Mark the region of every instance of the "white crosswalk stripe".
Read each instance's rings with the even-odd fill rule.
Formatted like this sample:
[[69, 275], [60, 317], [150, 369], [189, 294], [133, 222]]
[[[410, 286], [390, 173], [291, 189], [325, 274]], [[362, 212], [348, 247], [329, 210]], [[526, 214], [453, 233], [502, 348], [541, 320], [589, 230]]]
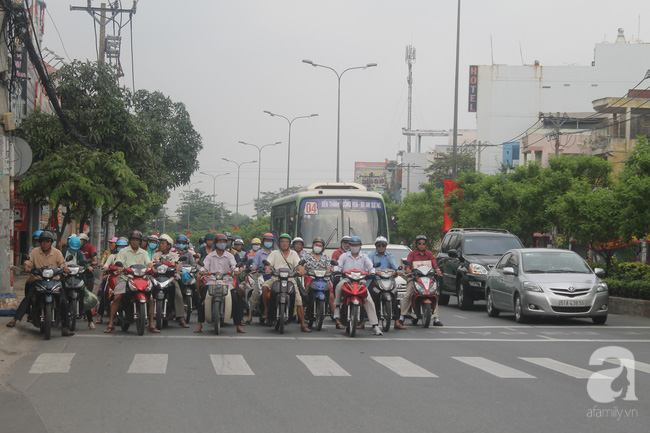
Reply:
[[30, 373], [38, 374], [47, 373], [68, 373], [70, 370], [71, 362], [75, 355], [75, 353], [44, 353], [39, 355], [33, 364], [29, 372]]
[[488, 373], [500, 378], [535, 378], [535, 376], [530, 375], [521, 371], [496, 362], [487, 359], [483, 357], [452, 357], [452, 358], [471, 366], [475, 367]]
[[403, 377], [439, 377], [434, 374], [415, 364], [401, 357], [387, 356], [372, 356], [371, 358], [377, 362], [385, 366], [399, 375]]
[[538, 358], [520, 357], [520, 359], [563, 374], [579, 379], [589, 379], [595, 372], [568, 364], [549, 358]]
[[128, 373], [160, 374], [166, 374], [168, 359], [168, 354], [136, 354], [129, 368]]
[[216, 373], [219, 375], [255, 375], [247, 363], [242, 355], [218, 355], [212, 354], [210, 357]]
[[[632, 363], [632, 368], [637, 371], [645, 372], [646, 373], [650, 373], [650, 364], [645, 363], [637, 361], [633, 360], [635, 361], [631, 361]], [[621, 365], [621, 360], [619, 359], [606, 359], [605, 362], [617, 365]]]
[[351, 375], [328, 356], [295, 355], [309, 369], [314, 376], [349, 376]]

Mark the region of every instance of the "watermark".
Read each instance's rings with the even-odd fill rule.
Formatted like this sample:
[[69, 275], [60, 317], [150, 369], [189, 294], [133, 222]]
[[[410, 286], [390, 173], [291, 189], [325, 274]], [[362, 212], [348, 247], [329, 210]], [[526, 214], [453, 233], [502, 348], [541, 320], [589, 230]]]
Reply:
[[587, 412], [587, 418], [606, 418], [615, 419], [618, 421], [622, 418], [633, 418], [638, 417], [638, 413], [637, 409], [619, 409], [615, 406], [611, 408], [600, 408], [597, 406], [592, 407], [594, 408], [589, 408]]
[[608, 346], [595, 350], [589, 359], [589, 365], [603, 365], [605, 361], [616, 365], [616, 367], [609, 369], [604, 369], [594, 373], [590, 377], [587, 384], [587, 391], [591, 399], [597, 403], [611, 403], [618, 400], [631, 401], [638, 401], [635, 392], [635, 362], [633, 354], [627, 349], [616, 346]]

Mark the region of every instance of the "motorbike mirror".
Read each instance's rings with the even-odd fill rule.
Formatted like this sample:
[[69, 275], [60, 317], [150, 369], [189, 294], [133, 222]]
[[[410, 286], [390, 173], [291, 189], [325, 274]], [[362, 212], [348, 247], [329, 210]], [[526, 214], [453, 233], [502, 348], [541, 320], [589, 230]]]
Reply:
[[75, 258], [71, 255], [67, 255], [65, 259], [66, 262], [69, 261], [73, 260]]
[[338, 261], [334, 260], [331, 260], [330, 263], [332, 266], [336, 266], [338, 265]]
[[265, 265], [263, 266], [270, 266], [270, 262], [266, 261], [268, 260], [263, 260], [263, 262], [261, 262]]
[[306, 262], [305, 260], [300, 260], [299, 263], [300, 266], [304, 266]]
[[252, 259], [254, 258], [250, 258], [247, 262], [247, 265], [250, 266], [252, 265], [254, 260]]
[[406, 266], [411, 266], [411, 264], [408, 260], [404, 259], [403, 258], [402, 263]]
[[113, 264], [117, 267], [123, 267], [123, 266], [122, 262], [118, 261], [119, 262], [116, 262]]
[[200, 255], [198, 254], [196, 254], [192, 257], [195, 259], [199, 259], [200, 257]]
[[183, 256], [179, 258], [180, 263], [181, 262], [185, 262], [189, 260], [188, 259], [187, 256]]
[[374, 266], [375, 268], [379, 268], [381, 267], [381, 263], [377, 262], [375, 264], [374, 262]]

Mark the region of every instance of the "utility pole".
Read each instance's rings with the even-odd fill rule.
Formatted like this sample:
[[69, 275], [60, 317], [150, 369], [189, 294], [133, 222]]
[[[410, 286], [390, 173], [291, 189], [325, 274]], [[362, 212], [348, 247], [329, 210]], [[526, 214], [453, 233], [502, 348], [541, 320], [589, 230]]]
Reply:
[[460, 24], [461, 0], [458, 0], [457, 23], [456, 48], [455, 73], [454, 109], [453, 126], [453, 146], [452, 169], [452, 179], [457, 180], [457, 143], [458, 121], [458, 98], [459, 76], [459, 58], [460, 36]]
[[[13, 223], [13, 218], [10, 199], [10, 191], [11, 187], [10, 178], [10, 162], [8, 155], [10, 147], [9, 138], [4, 132], [11, 129], [8, 124], [11, 115], [8, 104], [9, 99], [8, 95], [9, 89], [3, 85], [0, 88], [0, 115], [2, 116], [4, 124], [0, 134], [0, 244], [0, 293], [10, 293], [12, 288], [11, 283], [10, 271], [12, 263], [11, 256], [11, 235]], [[6, 27], [0, 28], [0, 74], [4, 74], [11, 67], [8, 61], [7, 36], [5, 33]], [[0, 22], [5, 23], [5, 13], [11, 13], [2, 9], [0, 12]], [[24, 57], [23, 62], [28, 61]], [[6, 117], [7, 124], [4, 122]]]
[[560, 137], [561, 133], [560, 130], [564, 123], [568, 120], [568, 116], [566, 111], [561, 118], [558, 111], [554, 117], [550, 112], [547, 118], [553, 125], [553, 132], [547, 134], [549, 141], [555, 140], [554, 156], [560, 156]]
[[[412, 86], [413, 82], [412, 73], [412, 66], [415, 62], [416, 54], [416, 49], [410, 45], [406, 47], [406, 56], [405, 60], [408, 66], [408, 75], [407, 79], [408, 87], [408, 107], [407, 126], [407, 130], [411, 131], [412, 109]], [[407, 135], [407, 153], [411, 153], [411, 135]]]

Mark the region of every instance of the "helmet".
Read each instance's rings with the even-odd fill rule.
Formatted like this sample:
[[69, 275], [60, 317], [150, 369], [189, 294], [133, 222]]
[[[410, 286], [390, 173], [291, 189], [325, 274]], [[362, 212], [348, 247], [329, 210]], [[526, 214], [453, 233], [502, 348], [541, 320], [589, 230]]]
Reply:
[[76, 237], [71, 237], [68, 241], [68, 248], [75, 251], [79, 250], [80, 246], [81, 248], [81, 243], [80, 238]]
[[261, 240], [258, 238], [253, 238], [251, 242], [251, 244], [261, 244]]
[[159, 239], [161, 241], [165, 241], [171, 245], [173, 244], [173, 240], [170, 236], [166, 234], [162, 234]]
[[108, 240], [110, 241], [107, 242], [111, 243], [115, 243], [119, 240], [118, 239], [117, 237], [114, 237]]
[[263, 235], [263, 240], [269, 239], [273, 241], [275, 240], [275, 238], [273, 234], [268, 232]]
[[325, 242], [323, 238], [322, 237], [318, 237], [313, 240], [312, 245], [315, 243], [319, 242], [323, 244], [324, 246], [325, 244]]
[[227, 238], [227, 239], [231, 241], [235, 239], [231, 233], [229, 232], [225, 232], [223, 233]]
[[34, 238], [39, 238], [42, 233], [42, 230], [38, 230], [34, 232], [32, 236]]
[[39, 236], [39, 241], [41, 242], [44, 240], [49, 240], [53, 242], [54, 242], [54, 238], [53, 234], [49, 231], [42, 231], [40, 235]]
[[201, 236], [199, 239], [199, 244], [203, 244], [205, 241], [205, 236]]
[[176, 243], [189, 243], [189, 239], [184, 235], [178, 235], [176, 239]]
[[239, 237], [237, 238], [235, 238], [234, 243], [236, 245], [244, 245], [244, 244], [243, 240]]
[[217, 235], [216, 236], [216, 241], [214, 242], [223, 241], [227, 241], [228, 239], [226, 235], [224, 234], [219, 234]]
[[284, 233], [279, 236], [279, 240], [284, 239], [288, 239], [291, 243], [291, 239], [292, 240], [290, 235], [286, 233]]
[[349, 243], [350, 239], [350, 236], [346, 236], [348, 235], [344, 236], [341, 239], [341, 243], [344, 243], [342, 242], [348, 241]]
[[148, 241], [151, 242], [151, 241], [155, 242], [159, 242], [159, 237], [156, 235], [151, 235], [148, 237]]
[[131, 239], [137, 239], [141, 241], [144, 239], [143, 234], [138, 230], [134, 230], [129, 233], [128, 237], [129, 241]]
[[416, 243], [421, 240], [427, 241], [427, 237], [424, 235], [418, 235], [415, 240], [416, 242]]
[[304, 241], [301, 237], [297, 237], [292, 240], [292, 245], [293, 245], [298, 242], [302, 243], [304, 246]]
[[[127, 241], [123, 239], [118, 239], [116, 243], [116, 246], [121, 246], [123, 247], [128, 245]], [[163, 236], [165, 236], [164, 234]]]
[[215, 240], [215, 234], [213, 233], [209, 233], [204, 236], [204, 241], [211, 240]]
[[89, 238], [87, 234], [86, 233], [82, 233], [77, 237], [81, 240], [89, 241]]
[[362, 243], [361, 238], [358, 236], [352, 236], [349, 241], [350, 245], [361, 245]]
[[383, 244], [381, 245], [387, 246], [388, 242], [386, 238], [382, 236], [380, 236], [376, 238], [375, 242], [375, 246], [379, 245], [377, 244]]

